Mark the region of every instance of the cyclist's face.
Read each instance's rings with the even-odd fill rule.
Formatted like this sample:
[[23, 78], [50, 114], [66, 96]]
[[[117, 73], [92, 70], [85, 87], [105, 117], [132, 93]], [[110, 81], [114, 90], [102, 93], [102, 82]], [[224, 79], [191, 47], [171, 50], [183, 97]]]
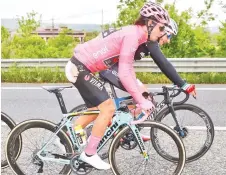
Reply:
[[[153, 41], [157, 41], [163, 34], [164, 36], [165, 30], [165, 26], [163, 24], [159, 23], [157, 23], [153, 29], [150, 36], [150, 40]], [[149, 25], [151, 25], [152, 21], [149, 21]]]
[[159, 43], [160, 45], [164, 45], [165, 44], [170, 43], [170, 38], [171, 40], [172, 33], [165, 33], [163, 37], [160, 38]]

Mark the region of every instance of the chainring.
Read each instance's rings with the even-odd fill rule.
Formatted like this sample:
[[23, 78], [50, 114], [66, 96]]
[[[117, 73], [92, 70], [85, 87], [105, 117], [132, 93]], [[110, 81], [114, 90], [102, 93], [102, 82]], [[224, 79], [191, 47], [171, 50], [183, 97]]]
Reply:
[[80, 160], [79, 161], [79, 156], [81, 155], [74, 155], [70, 161], [70, 165], [73, 172], [79, 175], [85, 175], [90, 173], [94, 168], [90, 165]]
[[135, 148], [138, 144], [134, 135], [131, 131], [130, 132], [126, 134], [123, 138], [120, 139], [120, 145], [123, 149], [127, 150], [131, 150]]

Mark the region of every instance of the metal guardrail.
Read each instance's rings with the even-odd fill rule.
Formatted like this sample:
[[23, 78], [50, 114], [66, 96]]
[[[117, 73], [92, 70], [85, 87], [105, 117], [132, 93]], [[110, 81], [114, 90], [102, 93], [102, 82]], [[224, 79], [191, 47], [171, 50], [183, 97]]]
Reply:
[[[170, 58], [168, 59], [172, 64], [176, 68], [177, 72], [226, 72], [226, 58]], [[53, 59], [44, 58], [42, 59], [1, 59], [1, 67], [2, 69], [6, 69], [15, 64], [19, 67], [58, 67], [62, 69], [63, 70], [69, 58], [59, 58]], [[145, 58], [144, 59], [139, 61], [135, 62], [135, 68], [136, 72], [161, 72], [161, 71], [151, 58]]]

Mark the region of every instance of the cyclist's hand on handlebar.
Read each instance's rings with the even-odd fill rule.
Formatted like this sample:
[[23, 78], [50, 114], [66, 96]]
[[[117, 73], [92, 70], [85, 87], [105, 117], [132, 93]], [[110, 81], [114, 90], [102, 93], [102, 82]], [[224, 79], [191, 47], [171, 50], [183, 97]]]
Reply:
[[145, 99], [149, 99], [148, 100], [153, 102], [154, 101], [153, 94], [150, 92], [143, 92], [142, 95]]
[[154, 110], [155, 108], [154, 104], [150, 101], [146, 99], [145, 98], [142, 102], [142, 103], [139, 104], [139, 107], [147, 111], [148, 112], [150, 112]]
[[195, 85], [191, 84], [189, 84], [185, 83], [187, 84], [183, 85], [182, 89], [186, 91], [188, 93], [192, 95], [193, 95], [194, 98], [196, 98], [196, 92]]

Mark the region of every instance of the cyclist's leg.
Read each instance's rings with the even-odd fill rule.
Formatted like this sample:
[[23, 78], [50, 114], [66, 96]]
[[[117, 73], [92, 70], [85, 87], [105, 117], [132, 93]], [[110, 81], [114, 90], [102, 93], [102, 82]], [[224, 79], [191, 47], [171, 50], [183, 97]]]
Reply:
[[[75, 84], [80, 73], [81, 72], [86, 72], [87, 74], [91, 73], [82, 65], [83, 64], [79, 65], [79, 68], [74, 64], [70, 61], [69, 61], [66, 66], [65, 69], [65, 73], [67, 78], [72, 84], [76, 86]], [[98, 115], [83, 115], [85, 116], [80, 116], [75, 122], [74, 124], [77, 125], [79, 124], [84, 128], [90, 123], [96, 119]], [[92, 108], [88, 108], [88, 110], [97, 110], [97, 107], [91, 107]], [[82, 71], [78, 69], [80, 69], [85, 69]], [[80, 92], [81, 96], [83, 95]], [[88, 103], [90, 102], [85, 102]], [[90, 106], [90, 104], [88, 105]]]
[[[82, 127], [83, 128], [84, 128], [90, 123], [95, 120], [98, 116], [98, 114], [93, 114], [95, 115], [87, 115], [81, 116], [75, 121], [74, 125], [81, 125]], [[91, 107], [93, 108], [88, 108], [88, 110], [98, 110], [98, 108], [96, 107]]]
[[98, 108], [100, 111], [100, 113], [97, 118], [94, 124], [92, 132], [92, 135], [96, 137], [102, 138], [110, 121], [111, 121], [113, 115], [115, 111], [115, 106], [113, 101], [110, 97], [109, 99], [101, 103], [98, 107]]
[[[71, 81], [75, 85], [86, 104], [88, 108], [96, 107], [97, 106], [100, 111], [100, 113], [97, 118], [97, 119], [94, 124], [92, 131], [92, 133], [90, 137], [89, 142], [84, 152], [80, 155], [80, 159], [90, 164], [98, 169], [109, 169], [110, 165], [101, 160], [99, 156], [97, 155], [96, 150], [97, 152], [97, 147], [102, 137], [103, 136], [107, 126], [112, 118], [113, 115], [115, 110], [114, 102], [113, 101], [109, 96], [104, 86], [104, 83], [96, 77], [86, 69], [85, 70], [81, 69], [80, 68], [81, 65], [77, 66], [76, 65], [73, 69], [80, 69], [79, 73], [77, 73], [73, 76], [68, 75], [66, 70], [66, 74], [69, 81], [76, 77], [76, 81]], [[76, 122], [76, 124], [81, 124], [85, 125], [89, 124], [87, 119], [87, 123], [81, 119], [80, 122]], [[73, 71], [76, 72], [75, 70]]]
[[[85, 86], [81, 88], [82, 84], [79, 80], [76, 83], [79, 91], [84, 100], [85, 101], [88, 108], [93, 106], [97, 106], [100, 111], [100, 113], [94, 123], [87, 147], [86, 147], [84, 152], [81, 154], [80, 159], [90, 164], [98, 169], [109, 169], [110, 165], [101, 160], [97, 153], [96, 153], [98, 145], [104, 134], [108, 125], [111, 120], [115, 110], [114, 102], [113, 101], [109, 96], [104, 86], [100, 89], [95, 87], [93, 87], [90, 85], [85, 85]], [[89, 124], [89, 120], [81, 120], [76, 122], [76, 124], [82, 125], [86, 126], [85, 125]], [[93, 79], [97, 77], [92, 76]]]

